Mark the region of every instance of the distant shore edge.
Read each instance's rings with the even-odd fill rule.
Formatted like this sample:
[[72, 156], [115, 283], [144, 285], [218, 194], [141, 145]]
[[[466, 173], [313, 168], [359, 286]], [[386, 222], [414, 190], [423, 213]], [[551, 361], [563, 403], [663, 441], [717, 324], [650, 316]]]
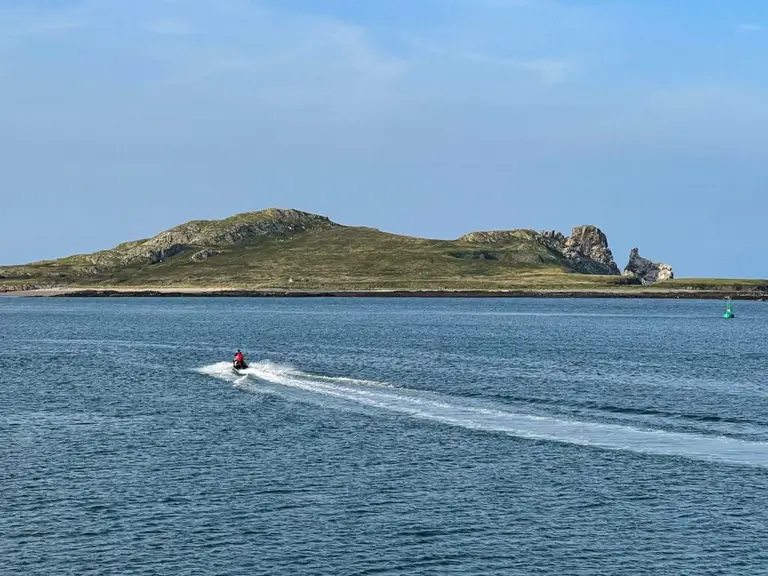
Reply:
[[725, 299], [763, 301], [768, 300], [768, 293], [755, 291], [677, 290], [582, 290], [554, 289], [486, 290], [348, 290], [331, 290], [301, 291], [266, 289], [115, 289], [108, 288], [79, 289], [43, 289], [0, 292], [0, 296], [21, 297], [113, 298], [142, 297], [188, 297], [193, 298], [208, 297], [301, 298], [547, 298], [636, 299], [691, 299], [710, 300]]

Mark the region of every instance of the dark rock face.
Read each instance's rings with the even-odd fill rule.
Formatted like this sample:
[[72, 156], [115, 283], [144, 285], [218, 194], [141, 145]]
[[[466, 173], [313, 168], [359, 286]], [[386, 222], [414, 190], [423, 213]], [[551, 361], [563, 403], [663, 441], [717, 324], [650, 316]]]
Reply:
[[194, 262], [198, 262], [206, 260], [210, 258], [219, 254], [220, 252], [215, 250], [211, 250], [207, 248], [193, 254], [190, 260]]
[[497, 231], [489, 231], [473, 232], [462, 236], [457, 240], [475, 243], [498, 244], [503, 244], [510, 241], [514, 241], [535, 233], [527, 230], [501, 230]]
[[541, 242], [549, 248], [562, 253], [564, 250], [567, 239], [568, 238], [561, 233], [554, 230], [550, 230], [546, 231], [542, 231], [538, 233], [540, 237]]
[[620, 272], [615, 262], [605, 234], [595, 226], [589, 225], [574, 228], [571, 234], [565, 241], [563, 253], [566, 258], [573, 266], [574, 270], [583, 273], [601, 275], [619, 275]]
[[471, 252], [450, 252], [449, 254], [455, 258], [471, 260], [487, 260], [498, 261], [503, 260], [503, 254], [499, 253], [484, 251], [473, 251]]
[[666, 264], [653, 262], [640, 256], [638, 248], [631, 249], [631, 251], [628, 263], [623, 272], [624, 275], [636, 278], [646, 285], [652, 284], [656, 282], [674, 279], [674, 273], [672, 267]]

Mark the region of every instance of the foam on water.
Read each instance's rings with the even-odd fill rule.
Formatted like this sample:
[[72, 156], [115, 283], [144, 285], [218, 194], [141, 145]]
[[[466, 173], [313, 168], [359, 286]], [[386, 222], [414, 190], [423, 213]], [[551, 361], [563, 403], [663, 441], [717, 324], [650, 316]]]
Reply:
[[[329, 405], [328, 399], [345, 404], [351, 403], [381, 412], [385, 411], [474, 430], [506, 434], [520, 438], [557, 442], [605, 449], [690, 458], [763, 467], [768, 467], [768, 443], [744, 440], [718, 435], [707, 435], [576, 420], [514, 412], [504, 406], [482, 405], [468, 398], [413, 389], [399, 388], [386, 383], [351, 378], [319, 376], [297, 370], [291, 367], [266, 361], [253, 364], [241, 375], [236, 374], [227, 361], [199, 368], [199, 373], [217, 378], [252, 391], [273, 392], [298, 400]], [[300, 396], [289, 394], [290, 389], [303, 392]]]

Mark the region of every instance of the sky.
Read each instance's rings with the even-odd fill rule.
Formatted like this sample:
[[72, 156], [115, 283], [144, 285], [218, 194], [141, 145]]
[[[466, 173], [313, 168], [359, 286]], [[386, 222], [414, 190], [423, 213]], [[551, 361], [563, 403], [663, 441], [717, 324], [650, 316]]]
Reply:
[[763, 226], [768, 208], [768, 3], [763, 0], [4, 0], [0, 5], [0, 264], [15, 264], [109, 248], [122, 241], [147, 237], [191, 219], [213, 219], [269, 207], [294, 208], [322, 214], [340, 223], [430, 238], [453, 238], [474, 230], [525, 228], [568, 231], [575, 226], [592, 223], [604, 231], [620, 268], [636, 246], [645, 257], [672, 265], [678, 277], [768, 278]]

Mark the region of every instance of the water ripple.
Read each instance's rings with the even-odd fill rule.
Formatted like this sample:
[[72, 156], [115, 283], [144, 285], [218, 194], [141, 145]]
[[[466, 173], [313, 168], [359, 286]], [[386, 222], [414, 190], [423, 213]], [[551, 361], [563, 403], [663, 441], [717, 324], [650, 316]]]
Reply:
[[[744, 302], [737, 323], [718, 322], [718, 311], [698, 302], [447, 301], [127, 300], [28, 301], [0, 299], [0, 438], [0, 557], [6, 574], [282, 574], [485, 575], [760, 574], [768, 563], [763, 543], [768, 535], [766, 448], [768, 429], [763, 347], [768, 333], [768, 307]], [[243, 378], [217, 364], [238, 347], [246, 350], [256, 371]]]

